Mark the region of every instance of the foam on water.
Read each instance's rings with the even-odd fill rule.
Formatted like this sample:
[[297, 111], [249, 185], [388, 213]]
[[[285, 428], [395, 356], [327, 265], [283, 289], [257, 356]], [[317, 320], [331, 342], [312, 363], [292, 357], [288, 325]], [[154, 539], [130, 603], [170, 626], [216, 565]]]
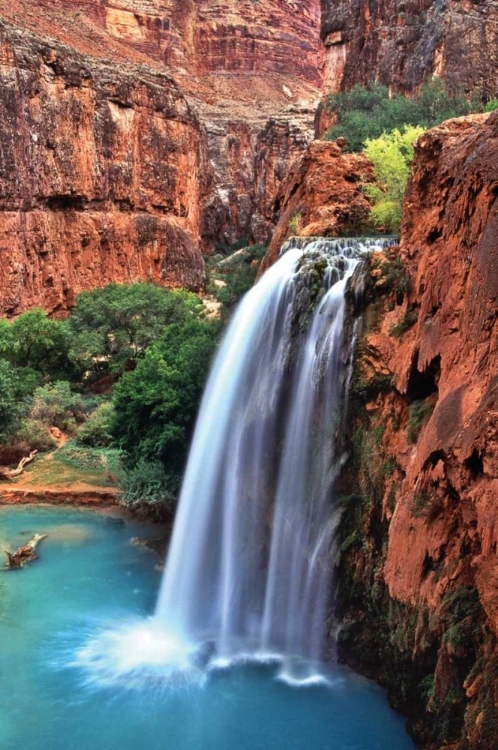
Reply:
[[166, 632], [161, 622], [154, 617], [143, 620], [136, 618], [113, 624], [112, 628], [107, 627], [94, 634], [85, 644], [76, 650], [75, 657], [68, 666], [83, 670], [88, 685], [95, 687], [125, 687], [129, 689], [142, 689], [147, 686], [184, 688], [203, 685], [207, 677], [198, 647], [183, 641], [177, 636]]

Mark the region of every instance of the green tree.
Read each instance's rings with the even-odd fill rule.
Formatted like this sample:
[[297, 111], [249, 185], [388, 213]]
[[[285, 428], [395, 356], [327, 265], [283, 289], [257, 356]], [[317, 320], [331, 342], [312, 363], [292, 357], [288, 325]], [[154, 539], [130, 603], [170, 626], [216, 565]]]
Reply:
[[396, 129], [375, 139], [367, 139], [364, 152], [374, 165], [375, 184], [365, 186], [365, 191], [374, 204], [369, 217], [374, 225], [389, 232], [398, 232], [400, 227], [404, 196], [414, 152], [414, 141], [425, 131], [420, 127], [405, 126], [403, 131]]
[[408, 125], [430, 128], [450, 118], [484, 110], [482, 103], [476, 100], [469, 100], [462, 94], [449, 94], [442, 80], [436, 78], [422, 86], [419, 93], [412, 97], [401, 95], [390, 96], [387, 87], [373, 83], [365, 87], [357, 85], [350, 91], [340, 92], [328, 97], [326, 105], [327, 109], [335, 114], [337, 120], [325, 136], [325, 140], [333, 140], [339, 137], [345, 137], [350, 151], [361, 151], [366, 140], [379, 138], [384, 132]]
[[173, 324], [166, 328], [160, 339], [150, 346], [134, 371], [126, 373], [115, 386], [113, 398], [114, 412], [111, 429], [115, 442], [125, 453], [125, 465], [129, 472], [145, 462], [147, 471], [153, 473], [157, 484], [157, 471], [150, 469], [150, 464], [161, 464], [166, 478], [161, 485], [161, 493], [167, 486], [169, 497], [178, 490], [198, 407], [219, 333], [219, 321], [199, 320], [193, 318], [182, 323]]
[[75, 442], [79, 445], [101, 448], [111, 446], [113, 439], [110, 429], [112, 420], [115, 413], [111, 402], [105, 402], [100, 404], [90, 417], [84, 422], [78, 430], [76, 435]]
[[39, 377], [37, 373], [27, 368], [15, 368], [7, 361], [0, 359], [0, 442], [4, 442], [20, 426], [21, 422], [28, 412], [30, 407], [30, 398], [39, 382]]
[[38, 421], [49, 427], [54, 426], [62, 430], [74, 431], [77, 422], [83, 422], [85, 418], [85, 404], [81, 395], [72, 391], [68, 381], [57, 381], [36, 389], [33, 395], [33, 401], [30, 413], [31, 419]]
[[199, 297], [184, 290], [170, 290], [148, 283], [129, 284], [115, 284], [78, 295], [76, 306], [69, 321], [69, 326], [72, 333], [71, 356], [74, 362], [97, 377], [110, 373], [118, 375], [133, 367], [144, 354], [148, 346], [160, 336], [165, 326], [193, 318], [202, 317], [204, 308]]
[[65, 376], [72, 368], [68, 357], [69, 349], [69, 337], [66, 325], [60, 321], [50, 319], [42, 309], [34, 308], [17, 317], [11, 322], [1, 319], [0, 324], [0, 357], [8, 361], [15, 366], [38, 371], [46, 378]]

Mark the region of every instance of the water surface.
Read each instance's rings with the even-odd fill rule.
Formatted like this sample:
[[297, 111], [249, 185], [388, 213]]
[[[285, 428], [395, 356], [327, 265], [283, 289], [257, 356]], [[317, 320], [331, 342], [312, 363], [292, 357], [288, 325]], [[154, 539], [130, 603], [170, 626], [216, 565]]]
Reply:
[[381, 691], [344, 668], [329, 669], [329, 685], [295, 689], [275, 679], [276, 666], [242, 666], [212, 673], [203, 687], [172, 689], [152, 682], [135, 691], [127, 683], [109, 688], [92, 686], [85, 671], [73, 666], [75, 655], [93, 632], [129, 616], [146, 617], [153, 612], [161, 575], [155, 568], [157, 560], [150, 552], [129, 543], [131, 537], [149, 535], [152, 529], [105, 514], [82, 510], [42, 507], [0, 508], [0, 549], [12, 549], [29, 540], [34, 532], [49, 534], [39, 548], [40, 559], [23, 570], [0, 574], [0, 749], [5, 750], [98, 750], [328, 750], [414, 750], [400, 718], [390, 710]]

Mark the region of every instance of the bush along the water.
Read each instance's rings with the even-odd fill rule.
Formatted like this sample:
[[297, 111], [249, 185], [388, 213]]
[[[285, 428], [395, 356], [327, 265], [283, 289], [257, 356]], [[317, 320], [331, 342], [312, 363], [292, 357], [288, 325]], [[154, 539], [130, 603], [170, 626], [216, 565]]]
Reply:
[[120, 483], [123, 491], [121, 503], [131, 511], [139, 518], [161, 522], [171, 519], [180, 488], [180, 477], [178, 473], [172, 475], [166, 473], [163, 464], [157, 461], [148, 461], [141, 458], [136, 465], [122, 474]]
[[328, 97], [326, 104], [327, 109], [336, 116], [336, 122], [324, 136], [326, 140], [334, 140], [340, 137], [345, 138], [351, 151], [361, 151], [366, 141], [378, 138], [384, 133], [407, 126], [416, 126], [426, 129], [437, 125], [450, 118], [468, 114], [472, 112], [492, 111], [494, 99], [486, 105], [477, 100], [470, 100], [462, 93], [451, 94], [447, 91], [443, 82], [436, 78], [422, 86], [419, 93], [411, 97], [399, 94], [391, 97], [387, 87], [374, 83], [364, 87], [357, 85], [350, 91], [339, 92]]

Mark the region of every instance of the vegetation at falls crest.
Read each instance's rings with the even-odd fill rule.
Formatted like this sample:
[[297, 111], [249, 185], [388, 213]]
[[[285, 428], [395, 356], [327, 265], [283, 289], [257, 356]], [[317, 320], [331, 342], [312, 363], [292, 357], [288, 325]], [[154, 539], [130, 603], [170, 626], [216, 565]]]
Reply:
[[373, 206], [369, 218], [371, 226], [377, 231], [396, 233], [400, 231], [403, 201], [414, 152], [413, 145], [416, 140], [425, 130], [451, 118], [477, 112], [490, 112], [498, 107], [498, 101], [494, 98], [485, 103], [476, 98], [469, 98], [462, 93], [449, 93], [440, 79], [436, 78], [423, 85], [418, 93], [413, 96], [398, 94], [391, 96], [387, 87], [374, 83], [365, 87], [356, 85], [349, 91], [344, 91], [328, 96], [325, 107], [335, 117], [335, 122], [324, 135], [325, 140], [345, 139], [345, 150], [362, 151], [373, 162], [375, 184], [366, 184], [364, 189]]

